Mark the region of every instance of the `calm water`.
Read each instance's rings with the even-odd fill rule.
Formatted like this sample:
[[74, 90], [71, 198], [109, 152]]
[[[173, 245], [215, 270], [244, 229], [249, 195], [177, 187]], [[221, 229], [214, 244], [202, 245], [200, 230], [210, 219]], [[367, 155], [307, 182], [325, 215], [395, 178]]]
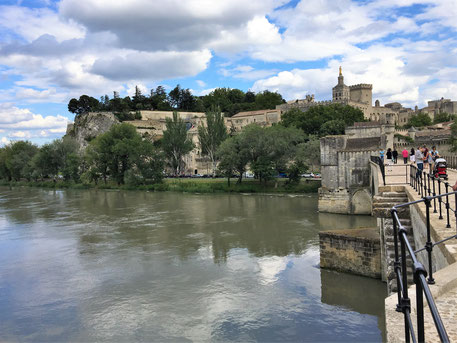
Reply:
[[16, 189], [0, 188], [0, 341], [316, 341], [350, 341], [381, 342], [384, 334], [383, 300], [386, 286], [379, 281], [319, 269], [318, 230], [370, 226], [375, 224], [372, 218], [323, 214], [317, 214], [317, 196], [221, 195], [197, 195], [162, 193], [103, 191], [58, 191], [38, 189]]

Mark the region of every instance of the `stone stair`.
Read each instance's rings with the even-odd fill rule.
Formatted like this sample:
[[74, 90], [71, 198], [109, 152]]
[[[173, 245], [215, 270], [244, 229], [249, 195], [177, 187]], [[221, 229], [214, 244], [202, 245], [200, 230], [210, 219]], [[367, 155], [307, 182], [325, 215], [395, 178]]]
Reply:
[[[394, 269], [395, 254], [393, 225], [393, 221], [391, 215], [391, 210], [393, 206], [408, 202], [406, 192], [399, 190], [392, 191], [388, 189], [373, 197], [372, 216], [379, 218], [378, 225], [380, 230], [381, 242], [381, 256], [383, 268], [384, 279], [387, 283], [389, 293], [396, 290], [396, 277]], [[407, 230], [407, 235], [410, 243], [415, 250], [414, 240], [410, 216], [409, 207], [396, 209], [402, 226]], [[408, 285], [413, 284], [412, 262], [408, 257], [407, 261], [408, 273]]]
[[[405, 192], [400, 192], [383, 192], [373, 197], [372, 216], [380, 218], [391, 218], [391, 211], [392, 207], [399, 204], [408, 202], [407, 196]], [[401, 208], [396, 210], [400, 219], [409, 219], [409, 208]]]

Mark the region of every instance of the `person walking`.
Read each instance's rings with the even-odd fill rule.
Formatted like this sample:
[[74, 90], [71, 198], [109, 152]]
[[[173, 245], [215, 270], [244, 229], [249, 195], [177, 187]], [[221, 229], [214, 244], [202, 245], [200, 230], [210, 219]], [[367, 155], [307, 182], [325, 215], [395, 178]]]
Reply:
[[398, 153], [395, 147], [392, 153], [392, 157], [394, 165], [395, 164], [397, 164]]
[[439, 154], [437, 150], [436, 151], [436, 146], [433, 146], [431, 151], [429, 153], [430, 174], [432, 175], [435, 167], [435, 161], [438, 157], [439, 159]]
[[407, 164], [408, 162], [409, 153], [407, 149], [405, 147], [404, 150], [402, 152], [402, 156], [404, 160], [404, 164]]
[[384, 149], [381, 149], [379, 153], [380, 155], [380, 159], [382, 163], [383, 165], [384, 163], [384, 157], [385, 153]]
[[411, 148], [410, 155], [410, 159], [411, 163], [415, 163], [415, 149], [413, 148]]
[[416, 178], [421, 177], [422, 177], [422, 172], [424, 168], [424, 156], [422, 152], [423, 147], [422, 149], [419, 145], [415, 153], [415, 157], [417, 168]]
[[392, 152], [391, 148], [388, 148], [386, 155], [387, 163], [387, 164], [391, 164], [392, 160]]
[[424, 156], [424, 169], [428, 168], [429, 160], [429, 151], [425, 144], [423, 146], [422, 152]]

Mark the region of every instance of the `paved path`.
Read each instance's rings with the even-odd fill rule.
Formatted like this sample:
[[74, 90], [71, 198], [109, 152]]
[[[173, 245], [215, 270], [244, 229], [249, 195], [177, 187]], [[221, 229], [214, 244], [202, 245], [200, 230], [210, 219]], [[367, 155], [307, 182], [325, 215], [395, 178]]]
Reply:
[[[457, 287], [455, 287], [456, 282], [449, 282], [448, 287], [444, 287], [438, 292], [440, 272], [436, 272], [435, 277], [437, 281], [437, 285], [431, 286], [432, 292], [435, 287], [436, 291], [435, 300], [437, 307], [447, 331], [451, 342], [457, 342]], [[432, 239], [434, 242], [456, 234], [456, 218], [454, 213], [450, 210], [450, 222], [451, 228], [446, 228], [446, 210], [444, 204], [442, 204], [442, 211], [443, 219], [439, 220], [439, 213], [433, 213], [433, 206], [431, 210], [431, 225], [436, 235]], [[392, 184], [405, 185], [406, 190], [410, 195], [410, 201], [417, 200], [421, 198], [417, 192], [409, 185], [409, 167], [407, 182], [406, 180], [405, 165], [400, 165], [399, 167], [386, 165], [386, 184]], [[428, 307], [426, 307], [425, 312], [426, 342], [440, 342], [435, 326]], [[401, 334], [396, 341], [404, 342], [403, 316], [401, 313], [389, 312], [389, 316], [395, 317], [388, 319], [392, 324], [392, 319], [396, 328], [394, 331]], [[443, 243], [451, 258], [457, 261], [457, 240], [453, 239], [445, 243]], [[410, 288], [410, 295], [413, 309], [413, 325], [417, 329], [415, 318], [415, 285]], [[457, 170], [448, 169], [449, 180], [448, 181], [449, 185], [453, 185], [457, 180]], [[456, 196], [449, 196], [449, 202], [452, 209], [456, 209]], [[419, 206], [425, 217], [425, 204], [420, 204]], [[438, 212], [439, 204], [437, 201], [436, 206]], [[443, 186], [441, 193], [446, 192]], [[454, 279], [457, 275], [449, 275]], [[382, 179], [380, 174], [380, 181]]]

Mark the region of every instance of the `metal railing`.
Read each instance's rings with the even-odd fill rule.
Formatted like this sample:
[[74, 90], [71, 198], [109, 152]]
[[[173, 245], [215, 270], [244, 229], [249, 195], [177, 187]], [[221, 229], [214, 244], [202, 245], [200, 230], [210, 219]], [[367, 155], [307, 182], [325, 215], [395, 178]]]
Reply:
[[[403, 163], [395, 164], [384, 164], [384, 161], [378, 156], [370, 156], [370, 160], [375, 164], [379, 165], [383, 180], [384, 186], [388, 185], [392, 185], [409, 184], [409, 177], [410, 173], [407, 169], [411, 166], [408, 164], [401, 164]], [[405, 177], [405, 181], [397, 182], [391, 180], [392, 177], [399, 177]]]
[[439, 157], [441, 157], [445, 159], [447, 163], [448, 168], [450, 168], [457, 169], [457, 155], [443, 155]]
[[[405, 342], [425, 342], [424, 315], [424, 294], [426, 299], [439, 336], [442, 342], [449, 342], [449, 338], [428, 285], [436, 283], [433, 277], [433, 248], [451, 239], [457, 238], [457, 234], [433, 243], [431, 239], [430, 213], [433, 206], [433, 213], [439, 213], [438, 219], [443, 220], [442, 204], [446, 207], [446, 227], [450, 228], [450, 211], [454, 213], [457, 228], [457, 208], [452, 209], [448, 198], [455, 196], [456, 203], [454, 207], [457, 206], [457, 192], [449, 191], [450, 184], [411, 165], [409, 183], [419, 194], [422, 199], [394, 206], [391, 211], [393, 222], [395, 253], [394, 269], [396, 275], [398, 300], [397, 311], [404, 313], [405, 333]], [[423, 248], [413, 250], [407, 236], [407, 231], [400, 221], [398, 213], [399, 209], [424, 202], [426, 209], [426, 242]], [[407, 261], [408, 255], [412, 262], [414, 281], [416, 288], [417, 336], [411, 318], [411, 303], [408, 295], [407, 272]], [[422, 263], [418, 261], [417, 254], [426, 250], [427, 256], [428, 272]]]

